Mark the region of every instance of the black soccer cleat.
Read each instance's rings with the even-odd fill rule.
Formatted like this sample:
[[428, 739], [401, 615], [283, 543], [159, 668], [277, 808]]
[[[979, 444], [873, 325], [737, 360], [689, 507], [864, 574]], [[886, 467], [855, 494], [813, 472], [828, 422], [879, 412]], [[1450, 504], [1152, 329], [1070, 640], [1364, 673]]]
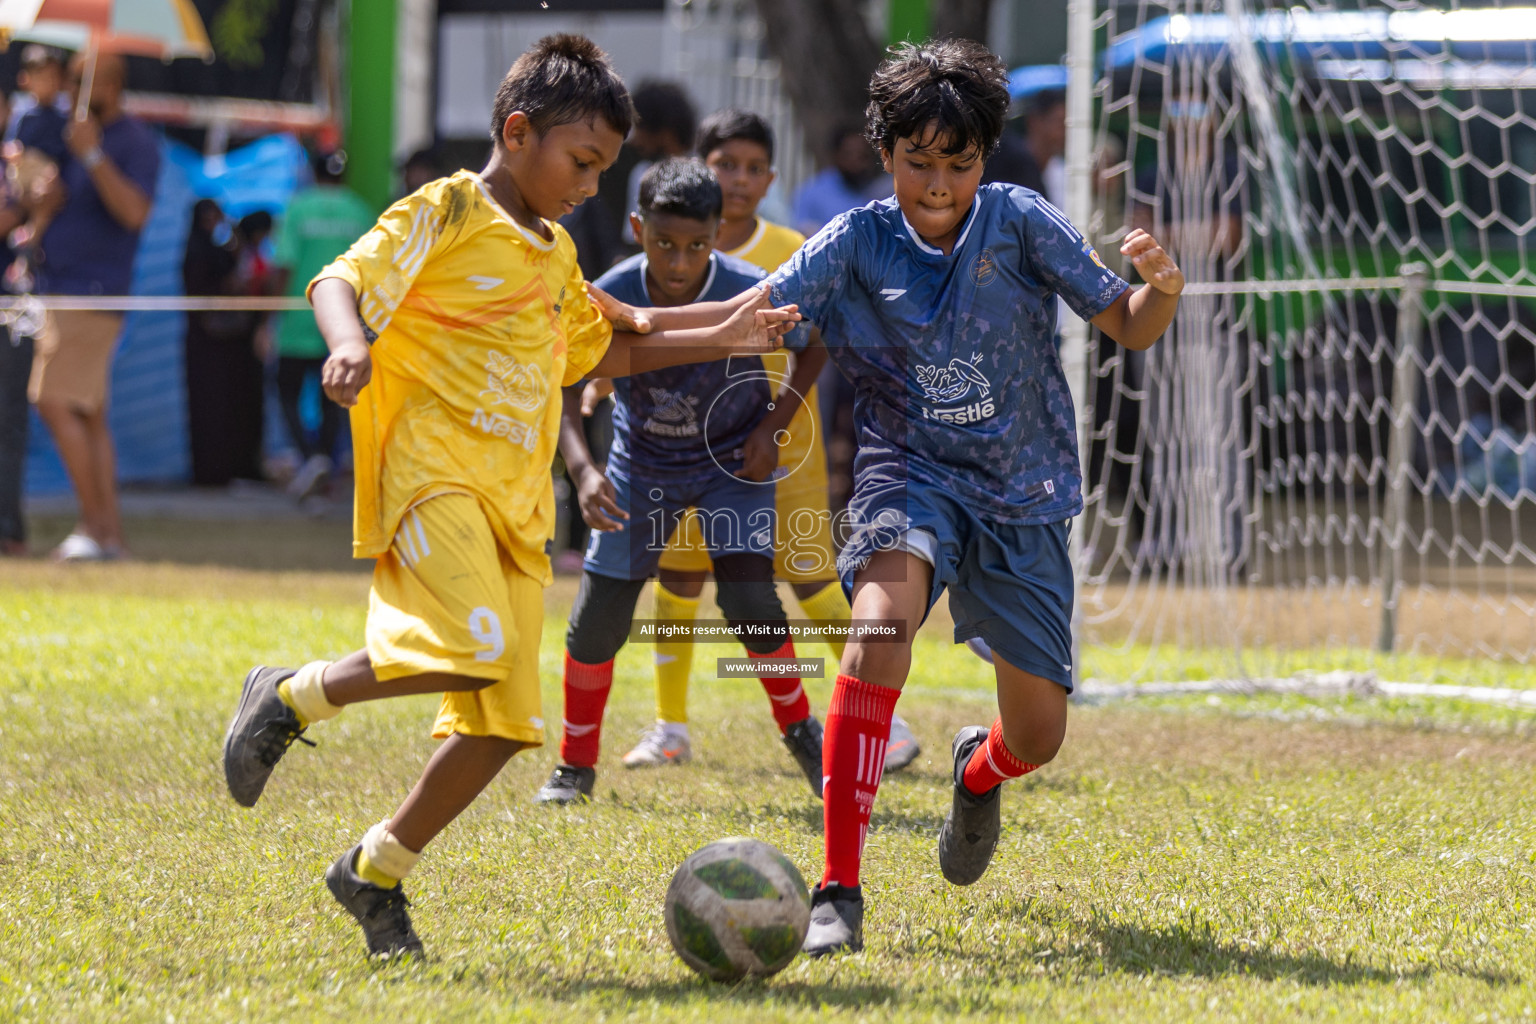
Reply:
[[296, 673], [293, 669], [256, 666], [245, 678], [238, 706], [226, 734], [224, 748], [224, 767], [228, 789], [234, 800], [243, 806], [252, 807], [257, 803], [274, 767], [295, 740], [314, 746], [311, 741], [303, 739], [304, 728], [295, 712], [283, 701], [278, 692], [278, 684]]
[[909, 765], [921, 752], [921, 747], [907, 723], [899, 716], [893, 716], [890, 733], [883, 766], [883, 773], [898, 771]]
[[817, 799], [823, 796], [823, 763], [822, 759], [823, 727], [813, 715], [789, 726], [783, 733], [782, 740], [804, 774]]
[[861, 887], [850, 887], [835, 884], [817, 886], [812, 890], [810, 924], [801, 950], [810, 957], [819, 957], [839, 953], [860, 951], [863, 947], [862, 923], [864, 906]]
[[325, 877], [328, 888], [336, 899], [362, 926], [369, 956], [390, 958], [422, 954], [423, 947], [412, 926], [407, 909], [409, 902], [399, 884], [387, 889], [377, 886], [356, 874], [354, 866], [362, 849], [360, 843], [341, 856], [326, 872]]
[[942, 875], [954, 885], [969, 885], [980, 879], [988, 868], [1000, 836], [1000, 784], [980, 796], [972, 794], [963, 784], [963, 774], [973, 752], [987, 740], [989, 731], [986, 727], [972, 726], [963, 729], [955, 736], [952, 747], [954, 760], [952, 807], [941, 828], [938, 838], [938, 854]]
[[539, 789], [534, 798], [536, 804], [549, 804], [568, 805], [573, 803], [590, 801], [595, 783], [595, 768], [588, 766], [576, 766], [559, 764], [554, 769], [548, 781]]

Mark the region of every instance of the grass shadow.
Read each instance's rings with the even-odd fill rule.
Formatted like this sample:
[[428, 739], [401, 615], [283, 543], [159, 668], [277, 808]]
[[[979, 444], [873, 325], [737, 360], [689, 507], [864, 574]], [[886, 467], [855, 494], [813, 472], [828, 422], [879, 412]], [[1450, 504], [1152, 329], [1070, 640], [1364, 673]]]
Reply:
[[640, 980], [617, 977], [599, 977], [572, 981], [550, 986], [545, 993], [552, 998], [564, 1000], [587, 994], [608, 994], [620, 996], [627, 1001], [655, 1001], [665, 1003], [694, 999], [734, 1003], [785, 1004], [801, 1008], [839, 1007], [860, 1008], [897, 1002], [903, 994], [894, 986], [866, 981], [841, 981], [835, 977], [815, 982], [766, 979], [745, 979], [736, 983], [712, 983], [698, 976], [674, 980]]
[[1351, 954], [1339, 960], [1321, 951], [1291, 952], [1255, 943], [1241, 943], [1219, 937], [1209, 922], [1193, 918], [1149, 925], [1113, 917], [1095, 908], [1087, 917], [1027, 899], [1006, 912], [1011, 917], [1049, 927], [1057, 941], [1060, 961], [1090, 961], [1105, 970], [1141, 975], [1184, 976], [1206, 979], [1237, 977], [1288, 981], [1318, 986], [1424, 980], [1438, 974], [1451, 974], [1493, 985], [1520, 984], [1519, 977], [1506, 973], [1456, 965], [1422, 965], [1398, 970], [1358, 960]]
[[[901, 810], [882, 810], [878, 802], [871, 816], [870, 829], [872, 833], [882, 831], [901, 831], [937, 834], [944, 821], [943, 813], [926, 813]], [[763, 805], [763, 812], [783, 817], [818, 835], [823, 831], [823, 810], [820, 803], [805, 806]]]

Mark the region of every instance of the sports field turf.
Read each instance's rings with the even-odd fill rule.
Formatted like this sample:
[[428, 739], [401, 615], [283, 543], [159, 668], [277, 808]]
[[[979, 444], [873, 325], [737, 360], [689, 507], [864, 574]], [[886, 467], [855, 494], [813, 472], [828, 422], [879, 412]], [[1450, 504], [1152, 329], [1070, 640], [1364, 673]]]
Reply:
[[[948, 739], [957, 726], [991, 719], [986, 667], [929, 630], [903, 710], [927, 747], [923, 759], [882, 786], [866, 856], [867, 952], [827, 962], [800, 960], [772, 981], [725, 988], [698, 981], [669, 952], [660, 907], [672, 869], [693, 849], [722, 835], [751, 834], [779, 845], [813, 879], [820, 862], [820, 810], [772, 734], [765, 697], [752, 685], [695, 679], [695, 764], [685, 769], [626, 774], [616, 759], [651, 716], [647, 649], [622, 653], [595, 804], [572, 812], [528, 805], [553, 762], [552, 748], [522, 756], [428, 854], [407, 886], [430, 958], [420, 964], [368, 964], [358, 930], [324, 891], [321, 871], [403, 795], [429, 751], [430, 698], [357, 707], [312, 733], [319, 748], [294, 748], [256, 811], [237, 809], [223, 791], [219, 742], [246, 667], [350, 650], [361, 636], [366, 575], [150, 564], [62, 570], [36, 563], [0, 565], [0, 1021], [707, 1020], [1459, 1020], [1527, 1018], [1536, 1012], [1536, 803], [1529, 715], [1458, 704], [1197, 697], [1076, 709], [1062, 757], [1004, 795], [1005, 837], [990, 874], [971, 889], [950, 888], [938, 875], [933, 839], [948, 803]], [[165, 548], [250, 566], [273, 528], [248, 529], [223, 554], [207, 526], [167, 529]], [[543, 650], [546, 716], [557, 720], [560, 640], [570, 583], [551, 590]], [[1481, 681], [1530, 686], [1529, 673], [1493, 670]], [[141, 526], [139, 552], [154, 557], [161, 541]], [[830, 692], [826, 681], [809, 687], [818, 711]]]

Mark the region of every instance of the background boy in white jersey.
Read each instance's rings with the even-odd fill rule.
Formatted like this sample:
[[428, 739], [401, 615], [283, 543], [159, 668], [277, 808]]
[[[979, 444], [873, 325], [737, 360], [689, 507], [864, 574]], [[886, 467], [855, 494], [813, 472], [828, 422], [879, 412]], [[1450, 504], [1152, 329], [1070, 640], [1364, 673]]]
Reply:
[[675, 313], [650, 336], [610, 347], [613, 329], [587, 294], [569, 235], [552, 222], [595, 192], [599, 173], [614, 160], [634, 117], [627, 91], [603, 53], [585, 37], [547, 36], [517, 60], [501, 84], [492, 110], [493, 153], [484, 171], [441, 179], [400, 202], [310, 286], [316, 318], [330, 350], [321, 381], [330, 399], [351, 408], [356, 476], [354, 555], [377, 559], [366, 630], [367, 647], [332, 663], [314, 661], [297, 670], [257, 667], [248, 674], [225, 743], [226, 782], [237, 803], [255, 805], [276, 762], [311, 723], [333, 717], [348, 703], [423, 693], [444, 693], [433, 734], [444, 740], [403, 804], [335, 862], [325, 875], [332, 894], [362, 925], [370, 955], [419, 952], [400, 885], [427, 843], [468, 806], [516, 751], [543, 743], [537, 664], [554, 508], [550, 471], [558, 432], [560, 388], [594, 369], [619, 374], [769, 347], [771, 332], [754, 312], [761, 295]]

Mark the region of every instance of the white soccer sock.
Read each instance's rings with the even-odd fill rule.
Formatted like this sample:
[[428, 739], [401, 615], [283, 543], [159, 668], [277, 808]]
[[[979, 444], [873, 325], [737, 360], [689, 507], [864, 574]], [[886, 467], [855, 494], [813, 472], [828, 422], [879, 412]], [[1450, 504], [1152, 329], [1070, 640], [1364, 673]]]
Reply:
[[341, 712], [342, 707], [331, 704], [326, 698], [323, 687], [323, 675], [330, 662], [316, 661], [305, 665], [288, 681], [289, 691], [296, 711], [307, 722], [311, 723], [331, 719]]
[[420, 858], [420, 853], [409, 850], [388, 830], [389, 821], [385, 820], [370, 828], [362, 839], [362, 852], [372, 866], [387, 876], [397, 879], [403, 879], [408, 875]]

